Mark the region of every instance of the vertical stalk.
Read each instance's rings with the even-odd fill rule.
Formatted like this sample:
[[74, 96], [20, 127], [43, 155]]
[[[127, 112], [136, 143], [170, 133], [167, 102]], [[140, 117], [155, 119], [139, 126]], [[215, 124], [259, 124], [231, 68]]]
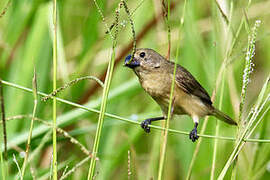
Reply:
[[[264, 107], [266, 103], [270, 97], [270, 94], [268, 94], [268, 96], [262, 104], [258, 103], [255, 107], [255, 109], [257, 109], [251, 116], [248, 123], [247, 124], [244, 128], [239, 135], [239, 138], [236, 139], [236, 144], [234, 149], [226, 163], [220, 174], [218, 178], [218, 180], [223, 180], [230, 166], [237, 157], [240, 152], [242, 148], [245, 144], [245, 141], [242, 140], [245, 138], [249, 138], [249, 137], [253, 131], [253, 129], [250, 132], [251, 127], [256, 119], [258, 115]], [[256, 128], [258, 124], [256, 124], [253, 128]], [[268, 112], [268, 109], [267, 110]]]
[[[215, 4], [218, 8], [222, 16], [224, 24], [223, 24], [226, 28], [224, 29], [225, 37], [226, 41], [225, 42], [224, 47], [226, 47], [225, 55], [225, 59], [224, 61], [226, 62], [229, 56], [230, 50], [231, 44], [232, 46], [231, 40], [231, 36], [234, 32], [232, 30], [231, 23], [232, 19], [233, 7], [233, 2], [231, 2], [230, 6], [230, 10], [229, 17], [226, 16], [225, 11], [224, 13], [217, 1], [215, 1]], [[214, 141], [214, 145], [213, 156], [211, 174], [210, 179], [213, 180], [215, 179], [216, 161], [217, 159], [218, 139], [215, 139]], [[226, 71], [225, 67], [222, 73], [221, 77], [222, 75], [220, 94], [219, 104], [218, 109], [221, 110], [223, 99], [224, 92], [225, 74], [225, 69]], [[216, 128], [215, 135], [217, 136], [219, 135], [220, 125], [220, 120], [219, 122], [216, 118]], [[215, 53], [216, 53], [216, 49], [215, 48]], [[216, 54], [215, 55], [215, 60], [216, 58]], [[216, 39], [216, 34], [215, 37]]]
[[169, 23], [170, 19], [170, 0], [168, 0], [168, 8], [167, 21], [168, 35], [168, 58], [170, 61], [171, 47], [171, 34], [170, 21]]
[[[170, 119], [172, 114], [173, 96], [175, 81], [175, 79], [176, 69], [177, 65], [175, 61], [174, 72], [173, 79], [171, 84], [170, 97], [169, 105], [168, 110], [167, 118], [166, 120], [164, 133], [162, 137], [163, 137], [163, 142], [162, 144], [160, 157], [158, 175], [158, 180], [160, 180], [162, 179], [164, 166], [166, 152], [167, 144], [168, 133], [169, 123]], [[167, 30], [168, 36], [168, 53], [167, 57], [169, 61], [170, 60], [170, 56], [171, 42], [170, 27], [169, 23], [170, 11], [170, 0], [168, 0], [168, 9], [167, 20], [167, 24], [168, 32]]]
[[[198, 154], [202, 140], [202, 138], [199, 138], [198, 142], [197, 143], [194, 151], [193, 154], [189, 167], [187, 175], [186, 180], [189, 180], [191, 177], [192, 172], [194, 164], [195, 164], [195, 161], [198, 155]], [[209, 117], [207, 116], [204, 120], [200, 133], [200, 134], [204, 134], [204, 132], [205, 132]], [[213, 91], [212, 98], [210, 99], [214, 99], [215, 97], [215, 91]]]
[[5, 171], [5, 163], [3, 159], [3, 155], [2, 150], [1, 148], [0, 152], [1, 166], [2, 179], [5, 180], [6, 175], [4, 174], [6, 174]]
[[[261, 143], [257, 143], [259, 144], [256, 144], [255, 152], [253, 158], [252, 157], [252, 162], [249, 169], [249, 175], [247, 176], [252, 177], [254, 177], [254, 174], [256, 174], [258, 167], [261, 167], [257, 165], [258, 163], [258, 159], [260, 152], [261, 149], [263, 144]], [[259, 139], [265, 139], [266, 133], [267, 133], [268, 121], [264, 120], [266, 121], [263, 121], [260, 131], [260, 135]], [[270, 78], [270, 73], [266, 81], [269, 82]], [[266, 82], [265, 85], [262, 89], [262, 91], [263, 91], [265, 87], [266, 89]], [[267, 119], [270, 119], [270, 114], [268, 114], [269, 118]], [[265, 118], [266, 120], [267, 118], [267, 114]]]
[[[242, 19], [239, 26], [235, 36], [234, 36], [230, 47], [229, 45], [228, 47], [225, 59], [224, 60], [222, 63], [221, 67], [219, 70], [218, 76], [216, 82], [216, 86], [211, 97], [211, 100], [214, 101], [216, 91], [220, 83], [221, 79], [221, 75], [222, 75], [225, 68], [227, 62], [232, 53], [233, 49], [235, 46], [241, 31], [244, 22], [244, 18], [242, 18]], [[200, 147], [201, 142], [200, 138], [196, 146], [191, 162], [188, 172], [187, 178], [185, 179], [190, 179], [193, 166], [197, 157], [198, 152]], [[208, 121], [208, 117], [206, 117], [204, 121], [203, 126], [200, 133], [203, 134], [205, 131], [206, 126]], [[230, 29], [231, 24], [231, 20], [233, 9], [233, 0], [231, 3], [230, 20], [228, 26], [229, 26], [228, 29]]]
[[[191, 175], [196, 158], [197, 158], [200, 147], [202, 140], [200, 137], [196, 145], [191, 161], [188, 171], [187, 175], [186, 180], [189, 180], [191, 177]], [[216, 92], [221, 82], [222, 74], [223, 70], [225, 67], [225, 60], [224, 60], [219, 71], [216, 82], [215, 88], [212, 93], [211, 98], [211, 100], [213, 103], [216, 97]], [[205, 117], [200, 133], [200, 134], [204, 134], [208, 122], [209, 116], [208, 116], [206, 117]]]
[[[53, 91], [57, 90], [56, 89], [57, 73], [57, 0], [53, 0], [53, 19], [54, 31], [53, 50]], [[53, 97], [53, 179], [56, 180], [57, 180], [57, 142], [56, 125], [57, 127], [56, 120], [56, 99], [57, 98]]]
[[21, 175], [22, 179], [23, 179], [27, 163], [28, 163], [28, 159], [30, 146], [31, 141], [32, 133], [34, 122], [36, 111], [38, 99], [37, 101], [37, 85], [36, 76], [36, 72], [34, 69], [34, 75], [32, 83], [33, 90], [34, 104], [32, 115], [30, 127], [27, 143], [26, 147], [25, 156], [22, 168], [22, 173]]
[[[239, 111], [239, 125], [237, 133], [237, 140], [239, 139], [240, 135], [244, 128], [243, 116], [243, 107], [245, 102], [247, 87], [250, 79], [250, 75], [252, 71], [253, 66], [252, 59], [255, 53], [255, 44], [257, 29], [259, 27], [260, 23], [260, 21], [256, 21], [252, 32], [251, 33], [248, 37], [248, 44], [246, 56], [245, 61], [246, 59], [245, 66], [245, 67], [243, 75], [243, 81], [240, 99]], [[238, 156], [238, 154], [232, 164], [232, 169], [231, 180], [237, 179], [236, 178], [236, 177]]]
[[6, 175], [7, 173], [6, 169], [7, 165], [6, 163], [7, 157], [7, 144], [6, 127], [5, 110], [4, 103], [3, 90], [2, 81], [0, 78], [0, 95], [1, 111], [1, 115], [3, 127], [3, 131], [4, 145], [4, 157], [3, 159], [2, 149], [0, 149], [1, 153], [0, 156], [1, 154], [1, 162], [2, 176], [3, 180], [5, 180]]
[[172, 82], [171, 86], [170, 99], [169, 103], [168, 114], [167, 116], [165, 130], [163, 138], [163, 142], [161, 151], [161, 155], [159, 164], [158, 179], [159, 180], [163, 179], [162, 178], [164, 165], [166, 152], [167, 145], [168, 133], [169, 123], [170, 119], [173, 114], [174, 99], [173, 99], [175, 83], [175, 79], [177, 64], [175, 63], [174, 69], [174, 73]]
[[115, 45], [113, 48], [112, 56], [108, 66], [107, 75], [105, 80], [105, 84], [102, 97], [102, 102], [99, 116], [96, 133], [95, 137], [94, 144], [92, 152], [92, 156], [94, 156], [91, 158], [90, 165], [88, 175], [88, 180], [93, 179], [94, 176], [96, 163], [98, 150], [99, 148], [99, 143], [101, 135], [104, 119], [105, 112], [107, 103], [107, 99], [111, 82], [113, 69], [114, 65], [115, 57]]
[[[97, 157], [97, 155], [99, 148], [99, 143], [101, 135], [104, 120], [105, 110], [106, 112], [107, 100], [111, 83], [115, 59], [115, 50], [117, 42], [118, 27], [119, 19], [119, 13], [121, 6], [121, 4], [119, 4], [119, 8], [116, 11], [116, 19], [115, 24], [116, 22], [115, 29], [115, 36], [113, 37], [111, 33], [111, 31], [109, 31], [110, 34], [113, 39], [112, 40], [112, 53], [111, 58], [108, 65], [107, 72], [105, 80], [103, 92], [101, 105], [99, 117], [97, 127], [92, 154], [93, 157], [91, 158], [90, 165], [88, 173], [88, 180], [92, 180], [95, 174], [95, 169]], [[99, 6], [97, 4], [95, 0], [94, 2], [96, 3], [97, 7]], [[103, 18], [103, 14], [101, 12], [101, 14]]]
[[3, 90], [2, 82], [0, 79], [0, 97], [1, 109], [1, 113], [3, 126], [3, 130], [4, 146], [4, 159], [7, 160], [7, 139], [6, 126], [5, 111], [4, 103]]
[[[216, 163], [217, 153], [218, 143], [218, 139], [214, 139], [214, 146], [213, 159], [212, 164], [211, 175], [210, 179], [213, 180], [215, 179], [215, 175]], [[224, 90], [225, 76], [224, 77], [225, 72], [223, 70], [222, 80], [221, 89], [219, 105], [218, 107], [220, 111], [221, 110], [223, 99]], [[218, 136], [219, 136], [220, 122], [221, 121], [216, 120], [216, 130], [215, 135]]]

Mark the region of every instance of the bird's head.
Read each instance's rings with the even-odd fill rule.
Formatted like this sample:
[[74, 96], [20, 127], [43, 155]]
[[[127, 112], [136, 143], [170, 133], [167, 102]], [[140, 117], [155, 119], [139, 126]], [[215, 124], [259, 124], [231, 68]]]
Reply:
[[130, 68], [134, 70], [135, 71], [137, 75], [141, 73], [145, 73], [154, 71], [160, 68], [161, 64], [164, 59], [164, 57], [163, 57], [155, 51], [151, 49], [143, 48], [139, 49], [137, 49], [134, 55], [134, 57], [131, 61], [131, 55], [128, 55], [125, 59], [125, 66]]

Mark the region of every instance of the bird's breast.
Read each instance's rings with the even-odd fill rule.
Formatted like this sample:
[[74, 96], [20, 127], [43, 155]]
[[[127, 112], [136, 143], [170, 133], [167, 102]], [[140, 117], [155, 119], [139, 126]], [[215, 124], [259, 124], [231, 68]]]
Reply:
[[152, 74], [147, 74], [139, 78], [140, 80], [140, 82], [145, 91], [148, 93], [153, 97], [160, 98], [165, 97], [163, 98], [168, 98], [168, 96], [170, 92], [170, 83], [171, 81], [169, 76], [166, 76], [166, 74], [160, 73], [150, 73]]

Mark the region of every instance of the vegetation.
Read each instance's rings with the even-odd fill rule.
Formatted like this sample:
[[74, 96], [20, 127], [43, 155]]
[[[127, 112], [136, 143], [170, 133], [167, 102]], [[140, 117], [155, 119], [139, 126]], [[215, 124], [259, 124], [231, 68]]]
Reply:
[[[0, 2], [0, 65], [1, 145], [1, 168], [0, 175], [1, 179], [168, 179], [270, 179], [270, 112], [270, 60], [270, 31], [270, 2], [266, 0], [235, 1], [231, 0], [194, 1], [190, 0], [172, 0], [162, 1], [158, 0], [118, 1], [57, 0], [51, 1], [43, 0], [21, 1], [4, 0]], [[158, 116], [162, 113], [158, 106], [143, 90], [133, 72], [129, 69], [122, 66], [125, 56], [134, 52], [135, 47], [153, 48], [167, 58], [180, 64], [188, 69], [210, 94], [215, 106], [240, 123], [238, 128], [230, 126], [211, 117], [201, 120], [199, 126], [199, 140], [194, 144], [187, 136], [194, 125], [189, 116], [172, 116], [168, 122], [156, 122], [151, 125], [151, 133], [147, 134], [140, 128], [140, 122], [147, 118]]]

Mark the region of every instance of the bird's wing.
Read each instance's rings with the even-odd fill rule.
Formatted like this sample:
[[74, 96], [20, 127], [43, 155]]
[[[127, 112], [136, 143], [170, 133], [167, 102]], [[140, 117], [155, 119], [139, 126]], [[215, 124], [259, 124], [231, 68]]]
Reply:
[[203, 102], [207, 104], [212, 105], [212, 101], [211, 101], [210, 97], [206, 91], [192, 75], [191, 73], [190, 73], [184, 68], [179, 65], [178, 65], [175, 79], [177, 87], [181, 88], [183, 91], [189, 94], [191, 94], [200, 98]]

